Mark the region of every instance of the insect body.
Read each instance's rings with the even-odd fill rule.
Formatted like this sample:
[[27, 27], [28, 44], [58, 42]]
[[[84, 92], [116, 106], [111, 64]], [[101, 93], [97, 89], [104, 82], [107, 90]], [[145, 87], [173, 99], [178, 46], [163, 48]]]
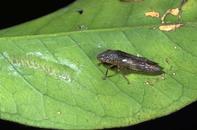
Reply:
[[147, 59], [143, 57], [139, 57], [119, 50], [107, 50], [97, 55], [97, 59], [103, 64], [108, 65], [107, 70], [104, 78], [106, 78], [108, 73], [108, 69], [115, 67], [117, 67], [118, 72], [119, 71], [122, 70], [126, 70], [130, 71], [139, 72], [147, 74], [159, 74], [163, 73], [162, 68], [157, 63]]

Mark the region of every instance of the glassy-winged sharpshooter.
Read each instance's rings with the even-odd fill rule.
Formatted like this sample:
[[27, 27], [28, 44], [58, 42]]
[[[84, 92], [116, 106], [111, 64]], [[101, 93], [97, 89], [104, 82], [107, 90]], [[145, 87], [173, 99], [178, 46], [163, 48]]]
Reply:
[[[107, 77], [108, 71], [111, 67], [112, 68], [116, 67], [119, 73], [122, 70], [124, 70], [132, 72], [138, 72], [146, 74], [151, 74], [156, 75], [164, 73], [162, 70], [163, 68], [158, 65], [159, 64], [155, 62], [143, 57], [139, 57], [119, 50], [107, 50], [97, 55], [97, 59], [99, 60], [101, 64], [103, 64], [107, 66], [107, 68], [104, 79], [108, 78]], [[129, 82], [128, 79], [123, 75], [127, 80], [129, 84]]]

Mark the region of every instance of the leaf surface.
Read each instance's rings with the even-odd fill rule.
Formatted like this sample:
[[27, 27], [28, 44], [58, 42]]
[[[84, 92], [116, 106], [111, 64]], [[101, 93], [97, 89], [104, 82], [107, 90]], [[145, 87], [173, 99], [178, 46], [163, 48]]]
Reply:
[[[171, 32], [163, 32], [156, 28], [160, 25], [160, 19], [145, 17], [143, 13], [153, 10], [159, 11], [162, 15], [167, 9], [178, 7], [180, 3], [180, 0], [157, 1], [123, 2], [112, 0], [80, 0], [66, 8], [58, 11], [52, 14], [31, 22], [1, 31], [0, 46], [0, 114], [1, 119], [10, 120], [29, 125], [48, 128], [71, 129], [86, 129], [107, 128], [132, 125], [148, 120], [166, 115], [180, 109], [197, 100], [197, 50], [195, 45], [197, 41], [197, 18], [195, 14], [197, 4], [195, 0], [189, 0], [183, 7], [183, 11], [180, 19], [170, 16], [165, 20], [172, 23], [179, 21], [185, 25], [183, 27]], [[112, 49], [118, 49], [136, 55], [140, 55], [157, 62], [164, 68], [165, 75], [152, 76], [139, 74], [130, 74], [126, 76], [132, 84], [127, 84], [127, 82], [121, 74], [110, 71], [111, 76], [105, 80], [102, 79], [106, 70], [104, 66], [98, 66], [98, 62], [96, 58], [97, 54], [109, 48]], [[84, 10], [82, 14], [76, 12], [80, 9]]]

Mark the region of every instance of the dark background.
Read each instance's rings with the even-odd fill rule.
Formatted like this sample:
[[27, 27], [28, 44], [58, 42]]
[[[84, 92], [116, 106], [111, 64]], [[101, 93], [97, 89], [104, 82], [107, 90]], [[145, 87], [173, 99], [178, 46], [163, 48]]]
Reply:
[[[41, 1], [33, 0], [28, 0], [24, 1], [16, 0], [18, 1], [10, 0], [1, 0], [0, 5], [0, 29], [1, 29], [15, 25], [34, 19], [47, 14], [56, 10], [64, 7], [69, 4], [75, 0], [39, 0]], [[197, 128], [197, 102], [194, 103], [184, 108], [179, 111], [167, 116], [159, 118], [149, 121], [136, 125], [124, 128], [125, 129], [140, 130], [159, 129], [174, 130], [179, 129], [192, 130], [196, 130]], [[21, 129], [30, 130], [30, 129], [35, 130], [43, 130], [40, 128], [36, 128], [19, 124], [7, 121], [0, 120], [0, 129], [13, 129], [17, 130]], [[122, 129], [123, 129], [123, 128], [117, 128], [117, 130]]]

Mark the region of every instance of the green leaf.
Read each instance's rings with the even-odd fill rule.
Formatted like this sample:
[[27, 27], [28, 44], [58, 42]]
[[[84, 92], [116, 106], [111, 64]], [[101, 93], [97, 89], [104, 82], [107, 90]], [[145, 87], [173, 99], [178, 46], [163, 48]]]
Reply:
[[[153, 0], [137, 2], [121, 2], [118, 0], [79, 0], [66, 8], [34, 21], [15, 27], [6, 29], [1, 31], [0, 46], [0, 118], [29, 125], [49, 128], [72, 129], [86, 129], [107, 128], [132, 125], [148, 120], [166, 115], [178, 110], [197, 100], [197, 49], [196, 45], [197, 39], [197, 18], [195, 14], [197, 10], [197, 2], [194, 0], [190, 0], [184, 5], [181, 20], [170, 16], [165, 20], [171, 23], [181, 22], [185, 26], [174, 31], [168, 32], [163, 32], [157, 29], [160, 24], [160, 20], [156, 18], [145, 17], [143, 13], [154, 10], [159, 11], [162, 15], [167, 10], [171, 8], [177, 8], [180, 4], [180, 0], [171, 0], [165, 1]], [[129, 74], [127, 77], [132, 84], [128, 84], [121, 74], [116, 74], [112, 71], [109, 72], [112, 76], [104, 80], [102, 78], [106, 70], [103, 66], [98, 66], [96, 58], [97, 54], [109, 48], [112, 49], [119, 49], [126, 52], [146, 57], [159, 63], [164, 69], [165, 75], [152, 76], [139, 74]], [[84, 10], [81, 15], [76, 11], [80, 9]]]

